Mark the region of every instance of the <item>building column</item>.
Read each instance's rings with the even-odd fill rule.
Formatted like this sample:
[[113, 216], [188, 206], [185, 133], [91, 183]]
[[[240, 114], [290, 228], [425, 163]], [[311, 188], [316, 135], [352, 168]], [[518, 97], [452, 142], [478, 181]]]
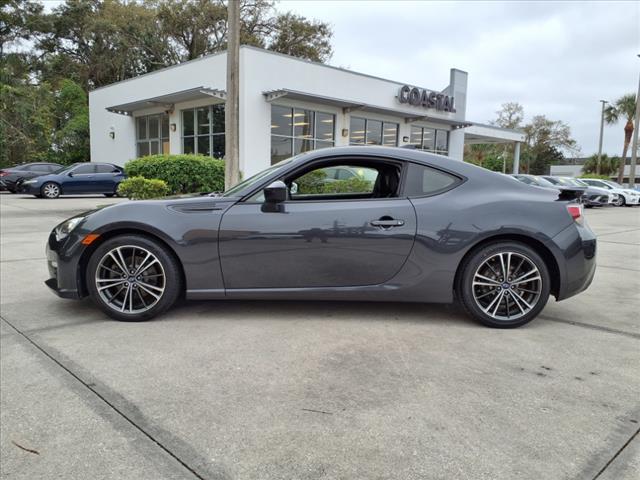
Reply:
[[520, 149], [520, 142], [515, 142], [514, 147], [513, 171], [513, 174], [518, 174], [519, 172]]

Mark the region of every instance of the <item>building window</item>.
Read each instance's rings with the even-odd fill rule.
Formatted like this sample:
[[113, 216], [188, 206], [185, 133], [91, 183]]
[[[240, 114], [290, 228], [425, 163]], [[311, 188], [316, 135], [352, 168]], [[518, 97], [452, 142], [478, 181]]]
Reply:
[[169, 144], [169, 116], [166, 114], [158, 114], [156, 115], [149, 115], [136, 117], [136, 156], [140, 157], [162, 153], [167, 155], [170, 151]]
[[271, 110], [271, 165], [297, 154], [307, 151], [334, 146], [335, 141], [335, 116], [332, 114], [310, 110], [272, 105]]
[[216, 158], [223, 158], [225, 153], [225, 138], [224, 134], [225, 118], [224, 104], [213, 105], [184, 110], [182, 112], [182, 152], [186, 154], [197, 154], [209, 156]]
[[398, 146], [398, 133], [399, 125], [396, 123], [373, 120], [355, 117], [351, 117], [350, 122], [350, 145], [373, 145]]
[[427, 151], [447, 156], [448, 152], [449, 132], [446, 130], [423, 127], [415, 126], [412, 125], [411, 130], [410, 144], [414, 145], [418, 148]]

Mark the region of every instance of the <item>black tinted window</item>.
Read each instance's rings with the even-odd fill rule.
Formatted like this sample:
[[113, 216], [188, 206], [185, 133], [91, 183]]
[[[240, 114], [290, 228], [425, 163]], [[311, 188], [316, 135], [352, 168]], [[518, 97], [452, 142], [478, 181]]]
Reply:
[[74, 175], [75, 174], [84, 174], [95, 173], [95, 165], [91, 165], [87, 164], [88, 165], [83, 165], [79, 166], [73, 170]]
[[408, 169], [405, 190], [405, 195], [410, 197], [413, 196], [421, 196], [430, 195], [444, 191], [455, 185], [460, 179], [450, 174], [434, 169], [428, 167], [410, 163]]
[[120, 171], [114, 166], [101, 164], [103, 165], [97, 165], [97, 173], [114, 173], [118, 171]]

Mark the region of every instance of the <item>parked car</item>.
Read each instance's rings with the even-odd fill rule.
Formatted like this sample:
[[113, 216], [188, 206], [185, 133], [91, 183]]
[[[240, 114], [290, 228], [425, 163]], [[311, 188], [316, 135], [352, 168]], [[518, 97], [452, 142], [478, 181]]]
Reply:
[[61, 195], [78, 194], [103, 194], [109, 197], [116, 195], [118, 184], [126, 177], [121, 167], [107, 163], [84, 162], [86, 163], [77, 163], [61, 169], [52, 174], [40, 176], [23, 182], [21, 192], [44, 198], [53, 199]]
[[62, 168], [62, 165], [54, 163], [40, 162], [34, 163], [27, 163], [5, 168], [0, 171], [0, 189], [7, 190], [12, 193], [16, 193], [19, 189], [21, 183], [26, 180], [42, 175], [54, 172]]
[[621, 206], [635, 206], [640, 204], [640, 193], [632, 189], [625, 188], [621, 185], [615, 182], [607, 180], [583, 178], [581, 180], [591, 186], [605, 189], [618, 195], [616, 205]]
[[[417, 150], [390, 147], [356, 146], [328, 148], [305, 153], [281, 162], [245, 180], [223, 194], [127, 202], [102, 208], [66, 220], [51, 232], [46, 249], [50, 277], [45, 283], [64, 299], [90, 296], [99, 308], [119, 321], [145, 321], [169, 309], [183, 294], [188, 299], [272, 299], [385, 301], [450, 303], [457, 297], [470, 315], [488, 326], [505, 328], [521, 326], [539, 315], [551, 293], [559, 301], [585, 290], [591, 282], [595, 271], [596, 237], [585, 223], [579, 203], [561, 200], [562, 192], [533, 188], [486, 169]], [[376, 181], [355, 183], [354, 191], [342, 193], [311, 193], [305, 190], [304, 176], [326, 168], [341, 166], [374, 171]], [[295, 182], [300, 187], [294, 195], [289, 188]]]
[[534, 175], [522, 174], [515, 174], [510, 176], [512, 176], [523, 183], [544, 188], [554, 189], [560, 191], [574, 191], [579, 188], [579, 197], [580, 201], [585, 207], [590, 208], [594, 206], [605, 206], [612, 202], [612, 198], [607, 191], [589, 186], [585, 184], [581, 184], [577, 182], [559, 181], [559, 177], [552, 177], [556, 183], [551, 182], [544, 177]]
[[583, 182], [579, 179], [568, 177], [544, 176], [542, 178], [558, 187], [563, 187], [578, 186], [584, 188], [584, 192], [581, 198], [582, 203], [587, 207], [600, 207], [612, 205], [615, 205], [618, 197], [616, 194], [612, 193], [607, 190], [591, 186]]

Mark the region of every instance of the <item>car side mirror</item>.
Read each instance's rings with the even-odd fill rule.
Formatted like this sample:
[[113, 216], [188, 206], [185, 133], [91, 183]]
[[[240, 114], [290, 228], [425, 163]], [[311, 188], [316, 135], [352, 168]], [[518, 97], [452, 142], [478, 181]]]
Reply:
[[287, 199], [287, 188], [285, 183], [279, 180], [272, 183], [264, 188], [264, 193], [265, 203], [271, 203], [273, 204], [285, 202]]
[[67, 175], [70, 177], [73, 177], [74, 176], [73, 172], [69, 172]]

